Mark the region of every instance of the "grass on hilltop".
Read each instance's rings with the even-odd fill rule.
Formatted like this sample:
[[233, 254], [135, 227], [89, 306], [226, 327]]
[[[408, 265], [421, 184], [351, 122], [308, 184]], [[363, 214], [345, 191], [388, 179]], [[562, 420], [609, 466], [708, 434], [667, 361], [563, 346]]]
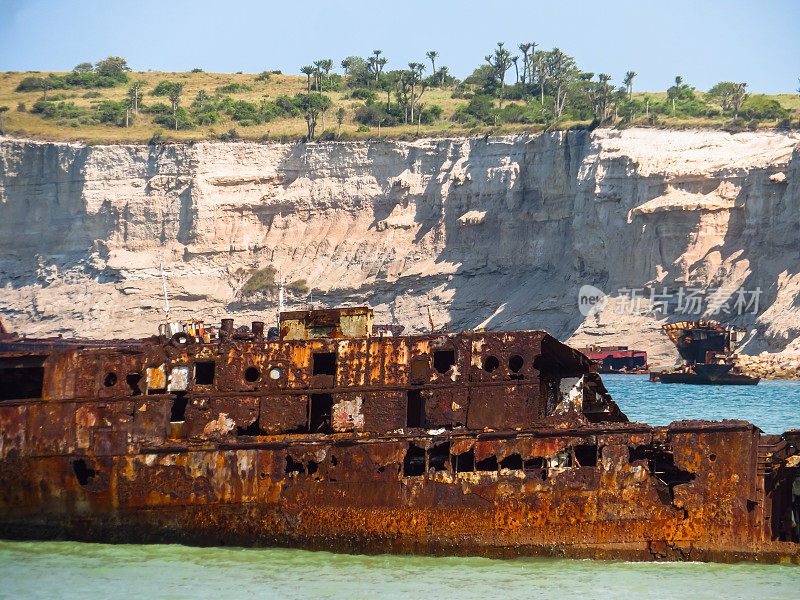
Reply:
[[[142, 113], [127, 127], [111, 124], [96, 124], [93, 119], [61, 118], [46, 119], [29, 111], [43, 95], [41, 91], [14, 91], [25, 77], [46, 77], [48, 73], [22, 72], [0, 73], [0, 105], [9, 107], [2, 117], [6, 135], [60, 141], [80, 141], [91, 144], [160, 141], [182, 141], [235, 138], [254, 140], [301, 140], [307, 135], [306, 123], [302, 115], [290, 118], [283, 117], [259, 124], [243, 125], [223, 112], [216, 123], [176, 131], [153, 122], [154, 115]], [[168, 102], [164, 97], [149, 94], [159, 82], [166, 80], [184, 84], [180, 106], [188, 107], [201, 89], [212, 96], [221, 88], [234, 100], [243, 100], [258, 104], [264, 99], [273, 100], [282, 95], [293, 96], [306, 92], [306, 76], [271, 74], [268, 78], [254, 74], [224, 74], [199, 72], [178, 73], [158, 72], [129, 72], [129, 81], [144, 80], [143, 105]], [[466, 104], [468, 100], [453, 98], [451, 88], [429, 88], [420, 100], [425, 106], [438, 105], [442, 110], [440, 118], [431, 124], [422, 124], [419, 130], [422, 136], [453, 136], [539, 132], [547, 127], [542, 124], [463, 125], [451, 120], [458, 106]], [[378, 128], [361, 125], [354, 120], [355, 110], [365, 104], [362, 100], [350, 98], [351, 90], [325, 92], [334, 104], [326, 113], [325, 129], [335, 137], [337, 130], [336, 112], [340, 106], [346, 110], [341, 132], [348, 139], [373, 139], [378, 137]], [[103, 100], [121, 101], [127, 96], [128, 84], [110, 88], [51, 90], [47, 92], [48, 99], [71, 103], [90, 114]], [[679, 118], [661, 115], [653, 119], [638, 117], [626, 124], [675, 128], [723, 128], [731, 120], [720, 117]], [[796, 123], [800, 117], [800, 97], [796, 94], [768, 95], [789, 111], [791, 123]], [[417, 124], [381, 127], [380, 136], [384, 138], [409, 139], [417, 135]], [[649, 98], [663, 102], [667, 94], [663, 93], [633, 93], [633, 99]], [[746, 123], [749, 129], [776, 127], [776, 120]], [[557, 128], [588, 126], [590, 121], [561, 121]], [[316, 134], [324, 133], [320, 117]], [[378, 93], [379, 100], [385, 100], [385, 94]]]

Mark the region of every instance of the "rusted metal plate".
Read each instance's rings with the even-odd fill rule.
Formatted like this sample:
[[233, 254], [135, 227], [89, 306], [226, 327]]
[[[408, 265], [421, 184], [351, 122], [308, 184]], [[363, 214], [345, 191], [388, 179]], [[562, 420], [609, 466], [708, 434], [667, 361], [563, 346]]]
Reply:
[[[799, 560], [791, 526], [792, 484], [800, 474], [796, 436], [770, 437], [744, 422], [682, 422], [659, 428], [629, 423], [604, 389], [589, 360], [541, 332], [437, 334], [403, 337], [353, 337], [367, 322], [356, 313], [296, 314], [304, 339], [264, 342], [261, 335], [228, 331], [218, 343], [171, 344], [164, 339], [127, 347], [55, 350], [40, 357], [44, 375], [38, 397], [17, 398], [36, 386], [11, 378], [21, 393], [8, 392], [0, 403], [0, 535], [45, 537], [53, 532], [86, 539], [283, 544], [348, 551], [451, 552], [491, 555], [548, 553], [622, 558]], [[21, 353], [7, 359], [4, 369], [35, 359]], [[338, 332], [334, 337], [315, 337], [329, 327]]]

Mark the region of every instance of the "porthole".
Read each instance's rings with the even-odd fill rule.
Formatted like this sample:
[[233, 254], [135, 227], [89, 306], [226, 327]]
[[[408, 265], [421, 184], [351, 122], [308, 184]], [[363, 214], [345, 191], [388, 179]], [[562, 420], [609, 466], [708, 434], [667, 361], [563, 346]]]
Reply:
[[251, 366], [246, 369], [244, 373], [244, 377], [246, 381], [252, 383], [256, 381], [260, 378], [261, 374], [258, 368]]
[[509, 369], [514, 373], [518, 373], [522, 368], [524, 364], [524, 359], [519, 355], [512, 355], [509, 359]]
[[105, 377], [103, 382], [105, 387], [113, 387], [117, 382], [117, 375], [113, 372], [109, 372]]
[[275, 380], [277, 380], [281, 378], [282, 372], [280, 368], [278, 367], [272, 367], [269, 371], [269, 375], [270, 379]]
[[483, 368], [486, 372], [491, 373], [495, 371], [500, 365], [499, 359], [496, 356], [490, 355], [484, 358], [483, 363]]

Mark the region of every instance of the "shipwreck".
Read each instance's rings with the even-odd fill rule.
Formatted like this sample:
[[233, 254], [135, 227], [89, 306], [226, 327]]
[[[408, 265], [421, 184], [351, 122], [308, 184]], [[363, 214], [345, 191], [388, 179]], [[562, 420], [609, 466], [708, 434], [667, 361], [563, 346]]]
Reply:
[[206, 545], [287, 546], [348, 552], [381, 552], [502, 556], [535, 555], [635, 559], [800, 562], [798, 535], [800, 430], [769, 436], [745, 421], [680, 421], [660, 428], [629, 421], [609, 395], [591, 360], [541, 331], [436, 333], [402, 336], [374, 328], [368, 307], [283, 312], [273, 333], [260, 321], [243, 330], [224, 318], [219, 330], [196, 323], [146, 339], [87, 344], [55, 338], [40, 343], [5, 332], [0, 349], [0, 537], [118, 542], [177, 542]]
[[654, 382], [706, 385], [757, 385], [761, 379], [741, 372], [736, 363], [734, 352], [744, 339], [747, 330], [731, 325], [724, 325], [714, 320], [698, 320], [696, 321], [684, 321], [667, 324], [662, 327], [668, 337], [675, 345], [681, 357], [681, 366], [671, 371], [651, 372], [650, 380]]

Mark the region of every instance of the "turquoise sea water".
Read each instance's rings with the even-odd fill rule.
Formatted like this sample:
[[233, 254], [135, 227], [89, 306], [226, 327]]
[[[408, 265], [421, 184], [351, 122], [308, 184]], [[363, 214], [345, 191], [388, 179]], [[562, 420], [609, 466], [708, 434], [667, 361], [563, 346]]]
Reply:
[[800, 381], [761, 381], [757, 386], [715, 386], [676, 384], [650, 383], [648, 375], [601, 375], [605, 385], [622, 410], [633, 421], [640, 421], [655, 425], [665, 425], [677, 420], [692, 419], [718, 420], [725, 419], [740, 419], [752, 422], [768, 434], [782, 433], [790, 429], [800, 429]]
[[[0, 599], [84, 600], [115, 599], [217, 600], [222, 599], [416, 599], [499, 600], [509, 598], [578, 598], [582, 600], [651, 599], [800, 599], [800, 567], [784, 565], [676, 563], [634, 563], [606, 561], [547, 559], [494, 560], [478, 558], [441, 558], [406, 556], [359, 556], [281, 549], [193, 548], [176, 545], [114, 545], [65, 542], [0, 542]], [[763, 382], [754, 387], [715, 387], [649, 383], [646, 376], [603, 376], [609, 390], [630, 419], [661, 425], [675, 420], [737, 418], [752, 421], [769, 434], [800, 427], [800, 382]]]

